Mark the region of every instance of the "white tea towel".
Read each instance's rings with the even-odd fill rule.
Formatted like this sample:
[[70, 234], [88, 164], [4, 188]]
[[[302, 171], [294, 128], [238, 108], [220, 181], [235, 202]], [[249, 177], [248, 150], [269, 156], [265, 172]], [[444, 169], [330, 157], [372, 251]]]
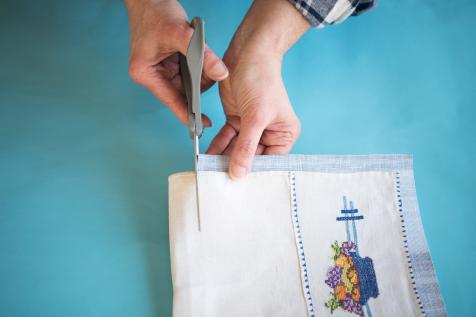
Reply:
[[[411, 208], [414, 203], [411, 184], [406, 184], [412, 161], [406, 157], [280, 157], [256, 158], [254, 172], [238, 182], [230, 180], [226, 175], [226, 158], [202, 156], [199, 175], [201, 232], [198, 231], [195, 195], [195, 181], [193, 173], [178, 173], [169, 178], [170, 237], [174, 298], [173, 316], [441, 316], [445, 313], [431, 263], [422, 263], [432, 272], [431, 281], [414, 269], [415, 264], [421, 266], [417, 254], [413, 260], [411, 252], [422, 253], [409, 244], [409, 239], [424, 239], [421, 231], [411, 229], [420, 226], [419, 219], [403, 209], [403, 200], [407, 199]], [[408, 229], [415, 231], [409, 238]]]

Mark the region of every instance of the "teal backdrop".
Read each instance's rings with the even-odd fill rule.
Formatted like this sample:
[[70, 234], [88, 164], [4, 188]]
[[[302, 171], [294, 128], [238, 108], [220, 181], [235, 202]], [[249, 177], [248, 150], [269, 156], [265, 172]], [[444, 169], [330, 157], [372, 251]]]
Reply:
[[[128, 30], [126, 10], [119, 0], [46, 1], [4, 0], [0, 2], [0, 316], [171, 316], [172, 298], [168, 237], [167, 177], [172, 173], [192, 169], [192, 144], [186, 129], [175, 120], [169, 111], [128, 77]], [[284, 61], [283, 74], [291, 100], [302, 123], [302, 135], [294, 148], [293, 153], [323, 154], [412, 153], [414, 157], [417, 188], [423, 222], [449, 316], [474, 316], [476, 275], [473, 270], [476, 257], [473, 222], [475, 213], [476, 111], [476, 3], [472, 1], [405, 0], [381, 1], [372, 12], [326, 29], [309, 31], [287, 55]], [[205, 18], [208, 44], [222, 55], [251, 1], [189, 0], [182, 2], [190, 16], [200, 15]], [[202, 152], [224, 121], [217, 91], [215, 87], [203, 95], [203, 107], [215, 125], [204, 134]]]

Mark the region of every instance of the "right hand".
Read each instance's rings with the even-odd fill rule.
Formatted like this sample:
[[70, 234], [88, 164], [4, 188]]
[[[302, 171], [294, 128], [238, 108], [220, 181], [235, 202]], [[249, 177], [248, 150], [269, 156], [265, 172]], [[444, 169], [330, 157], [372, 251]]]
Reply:
[[[146, 88], [171, 110], [178, 119], [184, 124], [188, 124], [188, 110], [180, 73], [179, 54], [186, 55], [189, 43], [194, 31], [182, 6], [175, 0], [125, 0], [128, 11], [130, 30], [130, 49], [129, 74], [133, 80]], [[203, 91], [211, 87], [217, 81], [225, 79], [228, 75], [228, 71], [221, 59], [206, 45], [201, 86]], [[208, 117], [202, 116], [204, 127], [210, 126], [211, 122]]]

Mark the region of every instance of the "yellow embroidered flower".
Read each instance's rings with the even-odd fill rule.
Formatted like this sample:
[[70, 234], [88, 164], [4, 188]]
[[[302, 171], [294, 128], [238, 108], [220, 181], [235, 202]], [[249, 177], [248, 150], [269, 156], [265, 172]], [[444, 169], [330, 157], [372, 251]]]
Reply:
[[335, 261], [335, 265], [339, 267], [345, 267], [345, 266], [349, 267], [353, 265], [353, 262], [351, 257], [347, 255], [343, 254], [340, 254]]
[[358, 285], [359, 281], [357, 272], [354, 266], [353, 268], [348, 271], [348, 278], [353, 285]]
[[337, 299], [340, 300], [345, 300], [346, 298], [346, 294], [347, 290], [345, 286], [341, 284], [339, 284], [335, 287], [334, 292], [334, 293]]
[[346, 256], [342, 254], [338, 256], [335, 260], [335, 265], [339, 267], [344, 267], [345, 257]]

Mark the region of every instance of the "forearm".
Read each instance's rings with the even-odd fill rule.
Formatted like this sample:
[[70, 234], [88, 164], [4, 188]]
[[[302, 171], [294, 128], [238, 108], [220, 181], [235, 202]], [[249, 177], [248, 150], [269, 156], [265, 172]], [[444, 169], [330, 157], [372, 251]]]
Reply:
[[142, 3], [149, 2], [149, 3], [156, 2], [156, 3], [161, 2], [172, 1], [176, 2], [178, 0], [123, 0], [124, 4], [129, 8], [135, 5]]
[[230, 45], [227, 55], [227, 59], [231, 62], [244, 55], [251, 54], [255, 56], [282, 57], [291, 46], [309, 29], [310, 25], [300, 13], [286, 0], [255, 0], [236, 33]]
[[129, 10], [136, 6], [137, 5], [144, 2], [144, 1], [148, 1], [146, 0], [123, 0], [124, 3], [127, 9]]

